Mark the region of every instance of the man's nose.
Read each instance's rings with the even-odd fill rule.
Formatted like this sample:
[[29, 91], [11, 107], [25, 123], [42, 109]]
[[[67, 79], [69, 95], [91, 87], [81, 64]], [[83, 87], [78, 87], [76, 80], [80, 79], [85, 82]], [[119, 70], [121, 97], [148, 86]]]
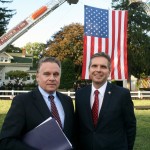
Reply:
[[49, 80], [55, 80], [55, 76], [53, 74], [49, 76]]
[[101, 67], [99, 65], [96, 69], [96, 71], [100, 71], [101, 69]]

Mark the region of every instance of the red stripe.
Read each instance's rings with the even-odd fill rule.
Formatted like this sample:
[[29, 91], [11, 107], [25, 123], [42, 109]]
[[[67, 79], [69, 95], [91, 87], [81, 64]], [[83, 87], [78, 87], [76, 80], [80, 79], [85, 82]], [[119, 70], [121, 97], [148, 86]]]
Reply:
[[119, 11], [118, 18], [118, 41], [117, 45], [118, 55], [118, 63], [117, 67], [118, 73], [118, 79], [121, 79], [121, 58], [120, 60], [121, 56], [121, 51], [120, 53], [121, 49], [121, 44], [120, 46], [121, 42], [120, 40], [121, 38], [121, 16], [122, 12], [121, 14], [122, 11]]
[[87, 56], [86, 58], [87, 54], [87, 48], [86, 50], [87, 45], [87, 36], [84, 36], [84, 43], [83, 47], [84, 45], [83, 50], [83, 60], [82, 73], [82, 79], [85, 79], [86, 66], [86, 62]]
[[126, 10], [125, 15], [125, 21], [124, 30], [125, 28], [124, 33], [124, 66], [125, 78], [128, 79], [128, 68], [127, 55], [127, 29], [128, 17], [128, 13]]
[[105, 51], [108, 55], [108, 47], [109, 41], [108, 43], [108, 38], [105, 39], [106, 45], [105, 44], [106, 48], [105, 46]]
[[94, 41], [95, 43], [95, 37], [91, 36], [91, 50], [90, 57], [94, 54], [94, 50], [95, 46]]
[[102, 38], [98, 38], [98, 52], [101, 52], [102, 48]]
[[112, 11], [112, 50], [111, 63], [111, 79], [114, 79], [114, 50], [115, 36], [115, 11]]
[[[90, 53], [90, 58], [91, 58], [91, 56], [94, 54], [94, 48], [95, 48], [95, 45], [94, 42], [95, 42], [95, 37], [91, 36], [91, 51], [90, 52], [92, 52]], [[89, 62], [87, 62], [87, 65], [89, 65]], [[89, 78], [90, 79], [90, 77]], [[88, 67], [88, 66], [87, 66]]]

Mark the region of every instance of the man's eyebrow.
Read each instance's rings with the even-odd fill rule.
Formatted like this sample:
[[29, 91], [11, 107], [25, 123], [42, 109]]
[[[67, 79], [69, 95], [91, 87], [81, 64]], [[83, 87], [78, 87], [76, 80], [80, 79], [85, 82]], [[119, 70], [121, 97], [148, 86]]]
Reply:
[[61, 73], [57, 71], [55, 72], [50, 72], [46, 71], [42, 73], [46, 74], [44, 73], [49, 74], [59, 74]]

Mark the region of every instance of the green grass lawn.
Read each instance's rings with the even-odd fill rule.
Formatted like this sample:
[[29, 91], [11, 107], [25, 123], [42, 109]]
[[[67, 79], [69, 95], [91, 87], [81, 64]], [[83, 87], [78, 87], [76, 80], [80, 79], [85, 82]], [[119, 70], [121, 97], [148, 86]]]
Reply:
[[135, 112], [137, 120], [137, 134], [135, 144], [134, 150], [149, 150], [150, 148], [150, 141], [149, 143], [150, 137], [150, 110], [135, 110]]
[[0, 130], [2, 125], [2, 124], [4, 120], [5, 116], [7, 112], [10, 107], [11, 103], [11, 100], [0, 100]]
[[[134, 150], [149, 150], [150, 148], [150, 141], [149, 143], [150, 135], [150, 110], [135, 110], [136, 117], [137, 121], [137, 134], [135, 143]], [[2, 125], [2, 124], [6, 114], [10, 106], [11, 102], [11, 100], [0, 100], [0, 130]], [[150, 105], [150, 100], [135, 100], [133, 101], [135, 106], [145, 106]]]
[[134, 106], [150, 106], [150, 100], [133, 100], [134, 104]]

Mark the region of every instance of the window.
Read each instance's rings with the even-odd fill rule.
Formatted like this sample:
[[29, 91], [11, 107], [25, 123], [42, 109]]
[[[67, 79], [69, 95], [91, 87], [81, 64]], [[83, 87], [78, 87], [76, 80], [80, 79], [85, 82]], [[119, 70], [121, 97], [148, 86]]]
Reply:
[[28, 75], [27, 80], [30, 80], [30, 76], [29, 77]]
[[9, 78], [5, 73], [5, 80], [8, 80]]
[[10, 80], [13, 80], [14, 78], [15, 77], [10, 77]]
[[2, 63], [4, 59], [4, 57], [1, 57], [0, 60]]

